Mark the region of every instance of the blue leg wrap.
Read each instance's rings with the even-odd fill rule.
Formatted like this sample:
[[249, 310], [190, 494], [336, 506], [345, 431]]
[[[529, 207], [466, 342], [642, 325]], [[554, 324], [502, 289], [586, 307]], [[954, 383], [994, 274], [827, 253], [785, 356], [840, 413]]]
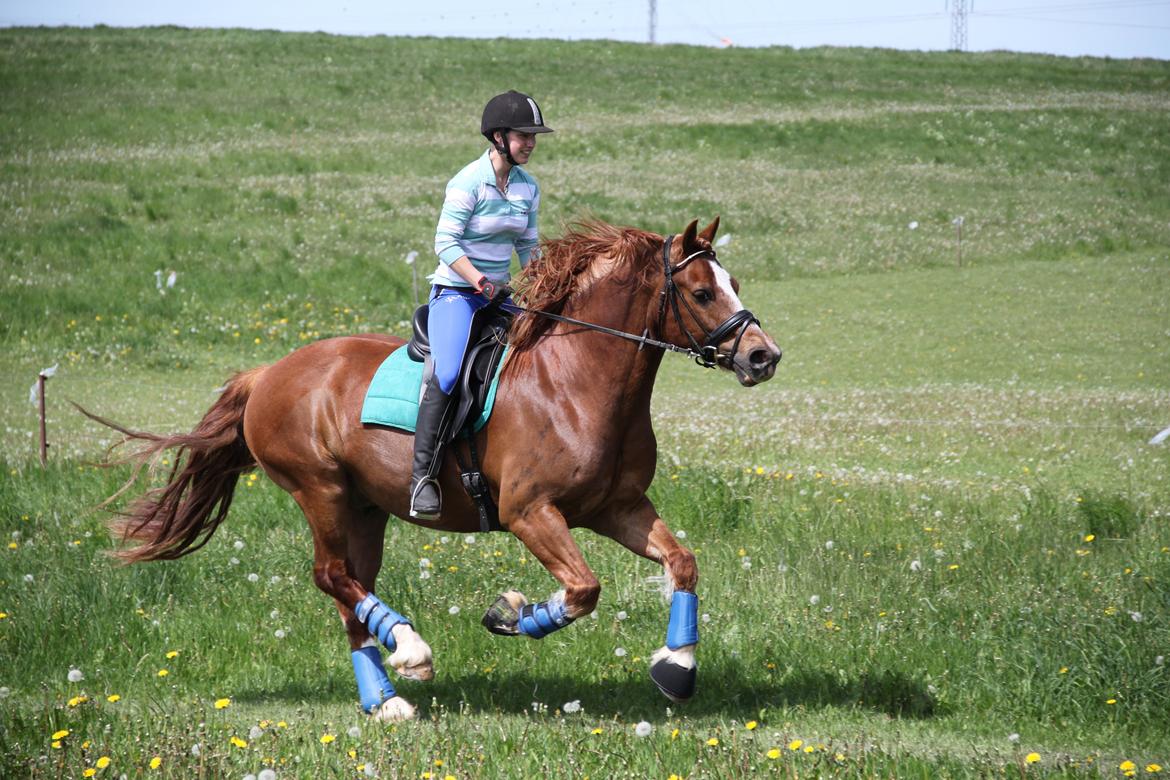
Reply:
[[519, 632], [532, 638], [539, 639], [571, 623], [572, 619], [567, 616], [563, 596], [558, 596], [549, 601], [522, 606], [518, 623]]
[[675, 591], [672, 597], [671, 608], [666, 641], [666, 646], [672, 650], [685, 646], [695, 644], [699, 641], [698, 630], [698, 598], [696, 594], [684, 591]]
[[362, 710], [371, 713], [378, 709], [384, 701], [395, 696], [396, 692], [389, 679], [382, 662], [380, 650], [372, 645], [352, 651], [353, 667], [358, 686]]
[[374, 594], [370, 593], [354, 608], [355, 615], [367, 628], [370, 634], [374, 636], [391, 652], [396, 651], [396, 642], [391, 631], [394, 626], [400, 624], [411, 625], [410, 621], [398, 613], [385, 606]]

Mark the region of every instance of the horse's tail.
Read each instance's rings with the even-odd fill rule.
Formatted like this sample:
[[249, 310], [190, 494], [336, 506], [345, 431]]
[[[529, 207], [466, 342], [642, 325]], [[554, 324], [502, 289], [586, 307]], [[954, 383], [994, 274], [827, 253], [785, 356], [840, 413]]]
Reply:
[[104, 503], [109, 504], [135, 484], [145, 465], [155, 465], [164, 451], [176, 449], [167, 482], [163, 487], [155, 488], [136, 500], [108, 525], [123, 543], [137, 540], [138, 545], [119, 550], [115, 555], [127, 563], [177, 558], [195, 551], [208, 542], [228, 512], [239, 475], [256, 467], [256, 461], [244, 439], [243, 416], [254, 385], [264, 367], [238, 373], [229, 380], [220, 396], [190, 434], [162, 435], [130, 430], [81, 409], [87, 416], [124, 434], [127, 441], [142, 442], [142, 446], [118, 462], [135, 464], [134, 472], [120, 490]]

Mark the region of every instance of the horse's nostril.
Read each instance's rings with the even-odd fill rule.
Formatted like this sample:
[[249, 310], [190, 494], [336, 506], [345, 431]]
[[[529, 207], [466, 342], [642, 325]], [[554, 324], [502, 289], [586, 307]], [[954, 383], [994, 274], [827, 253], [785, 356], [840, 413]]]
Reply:
[[771, 355], [768, 350], [761, 348], [752, 351], [749, 356], [749, 361], [753, 368], [762, 368], [772, 364]]

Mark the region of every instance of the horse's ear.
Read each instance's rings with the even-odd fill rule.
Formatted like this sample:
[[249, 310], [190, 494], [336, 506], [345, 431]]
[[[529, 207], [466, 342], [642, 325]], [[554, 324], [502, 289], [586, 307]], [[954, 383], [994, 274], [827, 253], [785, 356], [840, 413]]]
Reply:
[[713, 244], [715, 236], [719, 226], [720, 218], [717, 214], [712, 223], [711, 223], [698, 234], [699, 238], [706, 240], [709, 244]]
[[691, 221], [684, 230], [681, 239], [681, 246], [686, 253], [694, 251], [698, 220]]

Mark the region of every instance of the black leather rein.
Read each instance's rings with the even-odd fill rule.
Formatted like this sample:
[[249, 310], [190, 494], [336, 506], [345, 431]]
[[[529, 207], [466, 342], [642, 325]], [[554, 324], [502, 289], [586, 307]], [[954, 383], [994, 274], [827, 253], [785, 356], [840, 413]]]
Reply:
[[[695, 258], [709, 254], [710, 260], [718, 264], [715, 252], [709, 249], [693, 253], [672, 267], [670, 261], [670, 249], [674, 234], [664, 240], [663, 261], [665, 281], [662, 293], [657, 329], [661, 333], [665, 324], [666, 309], [668, 300], [678, 326], [690, 343], [690, 347], [683, 347], [649, 337], [648, 329], [640, 336], [635, 334], [545, 311], [524, 308], [515, 304], [505, 304], [505, 308], [513, 311], [539, 315], [555, 320], [626, 339], [640, 344], [640, 348], [650, 346], [687, 355], [706, 368], [715, 368], [720, 358], [734, 359], [745, 331], [752, 324], [759, 325], [759, 320], [748, 310], [742, 309], [734, 313], [709, 333], [703, 328], [694, 310], [682, 295], [672, 278]], [[683, 322], [679, 305], [680, 300], [705, 337], [701, 345]], [[717, 346], [735, 332], [735, 340], [730, 353], [720, 353]]]

